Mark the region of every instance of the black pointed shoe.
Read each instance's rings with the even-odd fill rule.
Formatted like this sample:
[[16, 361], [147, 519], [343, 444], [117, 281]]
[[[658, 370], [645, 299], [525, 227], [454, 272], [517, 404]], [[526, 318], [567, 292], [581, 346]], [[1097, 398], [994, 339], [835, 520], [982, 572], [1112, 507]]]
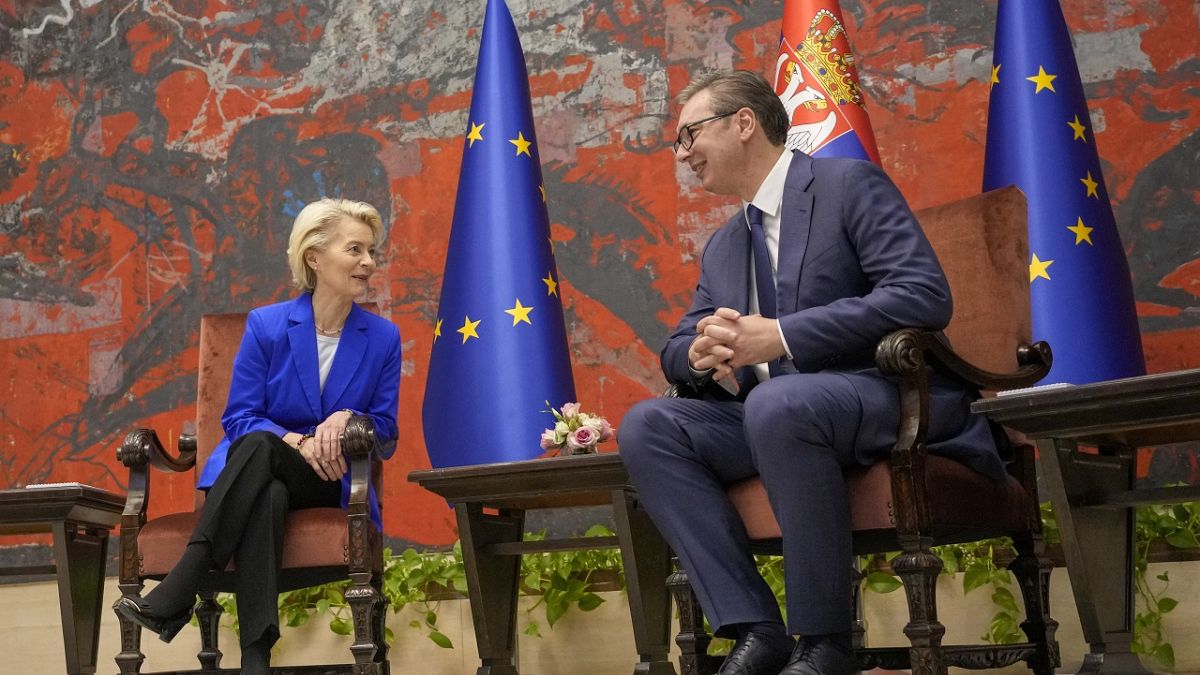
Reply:
[[794, 642], [789, 636], [782, 640], [751, 631], [737, 642], [722, 664], [717, 675], [777, 675], [788, 661]]
[[114, 603], [113, 608], [120, 616], [141, 626], [157, 634], [160, 640], [169, 643], [191, 619], [192, 610], [190, 607], [179, 615], [167, 618], [161, 618], [151, 615], [148, 609], [140, 599], [132, 596], [122, 596]]
[[829, 639], [801, 638], [786, 666], [778, 675], [856, 675], [860, 671], [853, 653]]

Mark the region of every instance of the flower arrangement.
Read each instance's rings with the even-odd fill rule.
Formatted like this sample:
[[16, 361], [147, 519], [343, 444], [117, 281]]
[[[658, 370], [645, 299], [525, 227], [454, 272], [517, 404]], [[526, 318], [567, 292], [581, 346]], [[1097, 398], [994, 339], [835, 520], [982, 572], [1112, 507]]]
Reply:
[[563, 403], [560, 411], [551, 407], [546, 411], [554, 415], [556, 422], [553, 428], [546, 429], [541, 435], [540, 445], [546, 452], [546, 456], [589, 454], [596, 452], [596, 446], [615, 437], [615, 430], [607, 420], [597, 415], [582, 412], [578, 402]]

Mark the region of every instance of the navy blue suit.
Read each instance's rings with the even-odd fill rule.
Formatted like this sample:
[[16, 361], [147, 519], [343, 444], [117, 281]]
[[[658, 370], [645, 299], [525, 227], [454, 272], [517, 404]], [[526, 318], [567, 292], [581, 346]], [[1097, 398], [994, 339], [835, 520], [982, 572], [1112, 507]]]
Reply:
[[[852, 621], [849, 509], [842, 469], [885, 457], [895, 440], [900, 411], [897, 386], [873, 367], [874, 348], [883, 335], [903, 327], [944, 328], [953, 311], [949, 288], [935, 255], [900, 193], [884, 172], [868, 162], [845, 159], [816, 159], [796, 151], [789, 167], [782, 204], [776, 282], [780, 324], [793, 358], [779, 364], [783, 374], [759, 384], [751, 367], [736, 372], [741, 390], [736, 400], [712, 383], [703, 386], [704, 399], [654, 399], [635, 405], [620, 426], [621, 453], [644, 505], [688, 571], [697, 595], [718, 635], [730, 636], [732, 624], [780, 619], [774, 599], [748, 553], [746, 531], [724, 492], [725, 485], [759, 473], [782, 531], [790, 633], [815, 635], [849, 630]], [[702, 256], [700, 277], [692, 305], [660, 352], [664, 373], [671, 382], [695, 385], [686, 357], [698, 321], [723, 306], [747, 312], [751, 271], [749, 231], [741, 212], [712, 235]], [[987, 475], [1002, 478], [1004, 469], [986, 420], [969, 415], [969, 403], [977, 394], [933, 375], [930, 451], [957, 459]]]

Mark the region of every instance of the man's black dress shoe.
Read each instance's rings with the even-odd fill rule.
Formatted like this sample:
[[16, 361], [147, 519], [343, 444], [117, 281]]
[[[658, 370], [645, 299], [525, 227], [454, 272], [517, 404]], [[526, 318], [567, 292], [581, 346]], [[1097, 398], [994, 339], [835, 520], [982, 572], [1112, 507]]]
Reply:
[[782, 667], [786, 664], [791, 653], [794, 642], [790, 637], [778, 638], [751, 631], [736, 643], [730, 653], [724, 661], [717, 675], [777, 675]]
[[854, 675], [860, 671], [853, 654], [829, 639], [801, 638], [786, 666], [778, 675]]
[[182, 613], [176, 616], [167, 618], [161, 618], [151, 615], [142, 600], [128, 596], [122, 596], [114, 603], [113, 608], [119, 615], [157, 634], [162, 641], [169, 643], [190, 620], [192, 612], [190, 607]]

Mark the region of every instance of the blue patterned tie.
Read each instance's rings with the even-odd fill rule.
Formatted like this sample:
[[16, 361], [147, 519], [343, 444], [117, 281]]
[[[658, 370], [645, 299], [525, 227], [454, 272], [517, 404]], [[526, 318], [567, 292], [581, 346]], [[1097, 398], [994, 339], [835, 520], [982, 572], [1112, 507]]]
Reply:
[[747, 212], [752, 241], [753, 259], [759, 309], [760, 314], [767, 318], [777, 318], [776, 287], [762, 221], [763, 214], [761, 210], [753, 205], [748, 205]]

